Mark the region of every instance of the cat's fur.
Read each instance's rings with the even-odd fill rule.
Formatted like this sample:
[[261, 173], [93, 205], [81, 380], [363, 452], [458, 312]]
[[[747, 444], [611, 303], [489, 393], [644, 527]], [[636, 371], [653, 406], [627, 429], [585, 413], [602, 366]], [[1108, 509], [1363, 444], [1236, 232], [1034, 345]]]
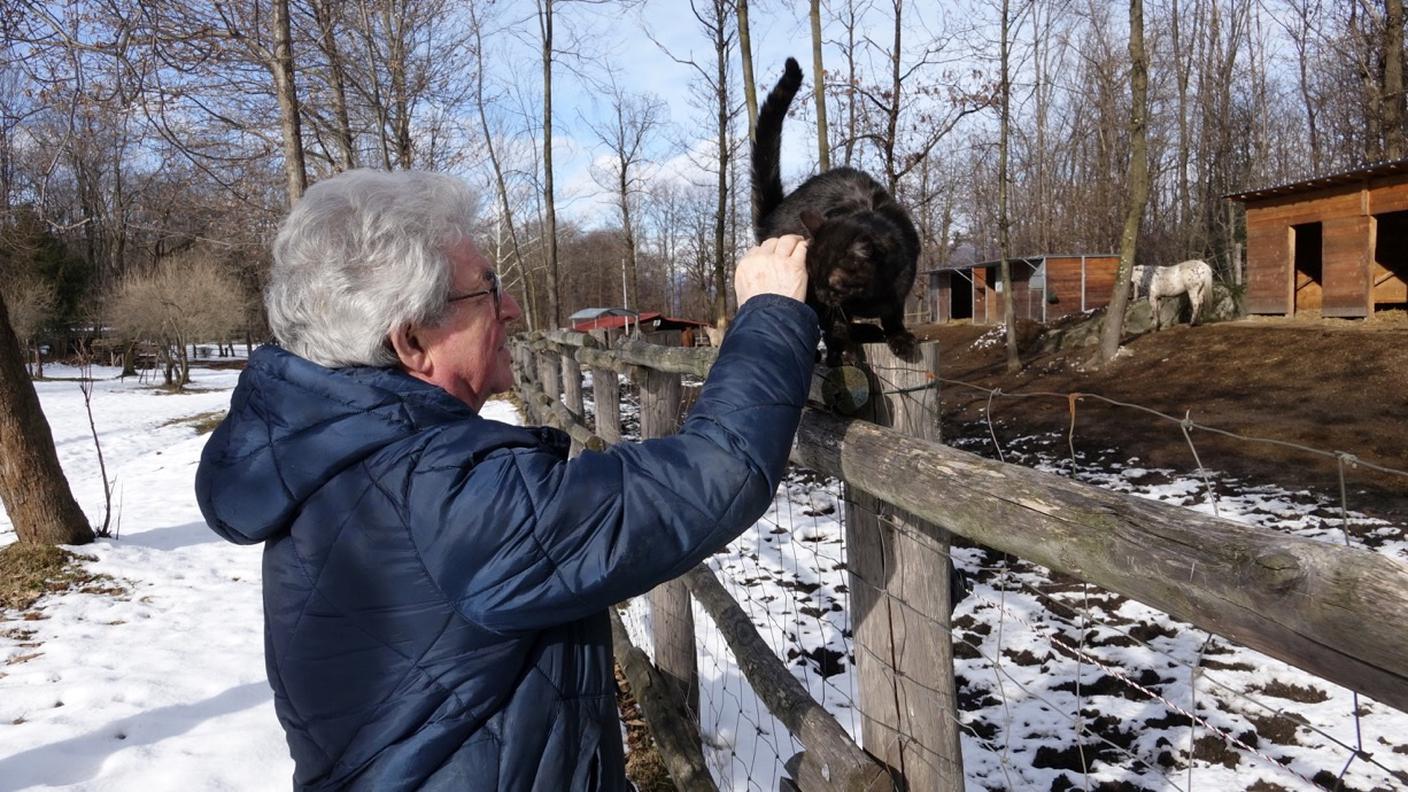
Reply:
[[788, 58], [783, 76], [771, 91], [759, 112], [752, 153], [754, 227], [758, 241], [786, 234], [798, 234], [810, 239], [807, 253], [808, 285], [807, 302], [819, 314], [826, 343], [828, 365], [836, 365], [848, 340], [879, 340], [864, 337], [869, 325], [851, 325], [851, 319], [879, 318], [886, 342], [896, 355], [911, 360], [917, 359], [917, 340], [903, 325], [905, 299], [913, 285], [921, 243], [911, 218], [882, 185], [863, 172], [842, 166], [814, 176], [784, 197], [780, 174], [781, 129], [787, 110], [804, 77], [795, 59]]

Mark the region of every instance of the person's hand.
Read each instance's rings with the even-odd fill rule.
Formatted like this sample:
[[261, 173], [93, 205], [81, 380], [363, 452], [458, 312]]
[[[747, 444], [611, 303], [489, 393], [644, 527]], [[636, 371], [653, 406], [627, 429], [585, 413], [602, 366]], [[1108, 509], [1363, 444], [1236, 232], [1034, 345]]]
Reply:
[[785, 235], [766, 240], [746, 253], [738, 262], [735, 275], [735, 287], [738, 305], [742, 306], [750, 298], [759, 294], [776, 294], [799, 300], [806, 298], [807, 272], [805, 261], [807, 242], [803, 237], [796, 235]]

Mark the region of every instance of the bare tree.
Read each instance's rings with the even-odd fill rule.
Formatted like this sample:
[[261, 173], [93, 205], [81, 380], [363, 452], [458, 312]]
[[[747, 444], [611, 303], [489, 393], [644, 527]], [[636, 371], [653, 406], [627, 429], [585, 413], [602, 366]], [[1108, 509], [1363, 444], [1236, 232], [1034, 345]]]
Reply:
[[358, 167], [358, 158], [354, 133], [352, 128], [347, 91], [348, 70], [342, 45], [338, 39], [344, 27], [345, 4], [331, 0], [307, 0], [315, 31], [314, 39], [315, 45], [322, 55], [325, 65], [323, 81], [328, 86], [332, 118], [324, 122], [323, 113], [305, 103], [304, 109], [315, 121], [315, 130], [320, 126], [327, 126], [336, 143], [336, 151], [330, 158], [336, 171], [343, 171]]
[[1132, 142], [1128, 168], [1130, 192], [1120, 249], [1120, 262], [1102, 330], [1096, 365], [1110, 362], [1118, 351], [1123, 331], [1123, 321], [1130, 294], [1131, 275], [1136, 256], [1138, 236], [1150, 188], [1147, 139], [1148, 89], [1148, 65], [1144, 47], [1143, 0], [1129, 0], [1130, 31], [1128, 47], [1131, 70], [1131, 91], [1132, 101], [1129, 120], [1129, 134]]
[[620, 216], [625, 253], [624, 264], [631, 305], [639, 311], [641, 303], [637, 258], [638, 242], [632, 207], [642, 189], [641, 167], [646, 161], [646, 147], [649, 140], [663, 123], [666, 107], [656, 96], [632, 96], [613, 80], [607, 88], [609, 117], [606, 123], [589, 125], [610, 156], [610, 165], [593, 173], [599, 185], [613, 191]]
[[543, 236], [545, 247], [545, 259], [548, 275], [548, 322], [553, 329], [562, 325], [559, 286], [559, 268], [557, 250], [557, 226], [554, 194], [552, 148], [552, 74], [553, 52], [553, 0], [537, 0], [538, 16], [541, 46], [543, 90], [543, 197], [545, 220]]
[[[825, 96], [825, 72], [823, 67], [822, 46], [822, 31], [820, 15], [820, 0], [811, 0], [809, 15], [812, 39], [814, 99], [816, 107], [819, 169], [823, 172], [830, 170], [830, 154], [829, 135]], [[756, 119], [750, 115], [750, 130]]]
[[748, 118], [748, 136], [751, 141], [754, 137], [757, 120], [758, 104], [756, 86], [754, 77], [748, 9], [749, 10], [748, 0], [736, 0], [736, 15], [738, 31], [738, 42], [740, 54], [742, 83]]
[[733, 143], [730, 132], [732, 118], [734, 113], [729, 64], [736, 37], [730, 16], [735, 10], [730, 0], [690, 0], [691, 11], [713, 47], [714, 61], [709, 65], [701, 65], [698, 61], [678, 57], [658, 43], [677, 63], [690, 66], [700, 78], [695, 85], [705, 97], [715, 121], [715, 157], [712, 164], [716, 179], [715, 202], [712, 213], [714, 221], [712, 315], [716, 326], [723, 328], [728, 322], [727, 281], [729, 251], [726, 245], [726, 234], [730, 208], [730, 162], [733, 151]]
[[1390, 159], [1401, 159], [1405, 156], [1404, 103], [1404, 19], [1403, 0], [1385, 0], [1385, 11], [1383, 45], [1383, 82], [1381, 94], [1385, 156]]
[[494, 134], [490, 127], [485, 89], [485, 68], [484, 27], [486, 22], [472, 3], [469, 8], [471, 32], [475, 57], [473, 96], [485, 148], [491, 167], [499, 208], [496, 224], [496, 236], [506, 227], [511, 245], [511, 266], [505, 270], [505, 281], [511, 289], [520, 281], [525, 292], [524, 307], [527, 321], [530, 331], [538, 328], [534, 279], [528, 277], [523, 251], [520, 244], [519, 232], [511, 205], [506, 177]]
[[1006, 330], [1006, 367], [1008, 372], [1017, 372], [1021, 367], [1017, 346], [1010, 259], [1011, 252], [1008, 217], [1008, 187], [1010, 176], [1008, 169], [1008, 159], [1011, 101], [1009, 56], [1011, 33], [1011, 17], [1009, 11], [1009, 0], [1001, 0], [1000, 27], [1000, 74], [999, 105], [1000, 113], [998, 187], [998, 229], [1001, 254], [1000, 265], [1000, 276], [1003, 289], [1003, 313]]
[[890, 44], [879, 53], [889, 70], [883, 83], [857, 88], [870, 117], [865, 120], [866, 131], [860, 135], [876, 149], [887, 187], [893, 193], [897, 192], [900, 180], [912, 171], [968, 116], [988, 107], [993, 97], [965, 76], [955, 75], [943, 84], [936, 75], [929, 74], [931, 68], [957, 56], [949, 51], [956, 43], [956, 34], [940, 32], [931, 38], [917, 57], [907, 60], [904, 47], [905, 15], [904, 0], [891, 0], [892, 22]]
[[34, 387], [25, 373], [18, 340], [11, 327], [5, 300], [0, 297], [0, 498], [13, 524], [20, 542], [51, 544], [83, 544], [93, 541], [94, 535], [83, 512], [74, 499], [58, 460], [49, 424], [43, 413]]
[[300, 114], [295, 81], [288, 0], [271, 0], [273, 8], [274, 48], [271, 55], [266, 55], [274, 81], [276, 95], [280, 110], [285, 172], [288, 184], [287, 189], [290, 204], [296, 203], [308, 185], [303, 153], [303, 144], [300, 126]]
[[166, 383], [179, 391], [190, 381], [189, 346], [199, 340], [224, 339], [243, 323], [244, 308], [239, 286], [210, 254], [201, 251], [193, 251], [160, 262], [146, 271], [129, 273], [120, 286], [108, 307], [108, 315], [118, 336], [152, 342], [166, 362]]
[[33, 377], [43, 377], [43, 363], [38, 335], [43, 326], [51, 319], [56, 305], [54, 286], [29, 273], [14, 279], [7, 298], [10, 308], [11, 326], [21, 345], [21, 349], [30, 352], [33, 363]]

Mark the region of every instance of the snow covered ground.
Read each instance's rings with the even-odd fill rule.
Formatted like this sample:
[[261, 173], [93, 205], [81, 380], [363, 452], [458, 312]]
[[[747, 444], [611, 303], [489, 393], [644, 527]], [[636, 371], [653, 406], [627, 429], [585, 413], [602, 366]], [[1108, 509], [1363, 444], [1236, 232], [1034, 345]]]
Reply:
[[[292, 771], [263, 671], [258, 549], [226, 544], [204, 528], [192, 494], [193, 469], [204, 441], [191, 421], [224, 411], [238, 372], [196, 367], [193, 392], [172, 396], [100, 368], [93, 408], [112, 478], [117, 539], [103, 539], [79, 550], [96, 558], [90, 567], [121, 582], [124, 595], [70, 593], [46, 598], [27, 612], [0, 616], [0, 790], [58, 787], [93, 790], [262, 790], [286, 788]], [[1357, 724], [1349, 692], [1177, 622], [1143, 606], [977, 548], [957, 547], [952, 554], [975, 588], [954, 614], [969, 789], [1144, 789], [1255, 790], [1300, 789], [1344, 775], [1341, 790], [1408, 789], [1408, 716], [1361, 697]], [[779, 654], [846, 728], [859, 733], [839, 483], [794, 470], [765, 518], [711, 562]], [[705, 613], [696, 609], [702, 682], [700, 714], [712, 769], [724, 789], [775, 790], [782, 763], [800, 748], [760, 706]], [[102, 491], [82, 399], [73, 370], [50, 366], [37, 388], [75, 495], [96, 524], [102, 520]], [[1316, 495], [1217, 479], [1220, 514], [1329, 541], [1341, 541], [1338, 508]], [[1103, 457], [1077, 460], [1077, 475], [1089, 482], [1209, 511], [1201, 478]], [[1381, 524], [1350, 512], [1351, 535], [1383, 553], [1408, 559], [1403, 527]], [[1024, 438], [1006, 443], [1009, 458], [1068, 473], [1052, 438]], [[637, 605], [629, 621], [644, 644], [649, 615]], [[519, 420], [507, 403], [493, 402], [485, 409], [499, 420]], [[15, 539], [8, 521], [0, 515], [0, 546]], [[1197, 729], [1170, 705], [1199, 716]], [[1221, 732], [1244, 745], [1224, 748]], [[1349, 761], [1360, 738], [1366, 755]]]
[[[117, 369], [97, 369], [93, 409], [110, 477], [115, 478], [114, 520], [120, 539], [102, 539], [76, 550], [96, 558], [89, 568], [117, 579], [127, 591], [120, 596], [74, 593], [48, 597], [24, 614], [0, 614], [0, 790], [57, 787], [91, 790], [268, 790], [288, 788], [293, 768], [275, 713], [264, 669], [259, 547], [238, 547], [218, 538], [203, 524], [193, 494], [193, 475], [206, 435], [197, 435], [190, 420], [225, 411], [239, 371], [195, 368], [191, 393], [171, 395], [136, 382], [114, 380]], [[80, 391], [74, 369], [51, 365], [37, 387], [70, 486], [94, 525], [102, 522], [103, 498], [97, 462]], [[505, 402], [492, 402], [484, 408], [491, 417], [518, 422], [516, 411]], [[0, 509], [0, 546], [14, 541], [13, 527]]]

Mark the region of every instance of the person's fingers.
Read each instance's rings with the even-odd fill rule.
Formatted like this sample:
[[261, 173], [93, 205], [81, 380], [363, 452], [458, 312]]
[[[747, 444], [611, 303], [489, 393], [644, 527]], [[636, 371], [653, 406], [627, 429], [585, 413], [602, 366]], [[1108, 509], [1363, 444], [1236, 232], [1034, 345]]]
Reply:
[[790, 254], [790, 258], [801, 261], [804, 261], [809, 244], [808, 240], [799, 237], [797, 243]]
[[796, 235], [784, 235], [776, 238], [776, 254], [783, 257], [789, 257], [797, 244], [802, 238]]
[[769, 238], [764, 240], [757, 246], [756, 250], [765, 253], [771, 253], [776, 250], [779, 240], [778, 238]]

